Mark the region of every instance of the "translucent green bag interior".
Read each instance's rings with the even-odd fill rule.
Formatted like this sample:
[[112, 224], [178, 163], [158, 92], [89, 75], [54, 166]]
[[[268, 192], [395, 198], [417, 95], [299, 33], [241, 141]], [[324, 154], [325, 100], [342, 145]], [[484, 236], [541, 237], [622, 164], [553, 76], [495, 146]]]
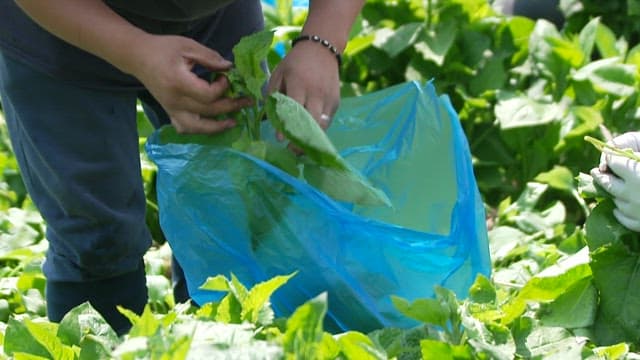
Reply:
[[195, 144], [162, 143], [157, 132], [147, 141], [147, 152], [158, 167], [157, 189], [162, 228], [186, 275], [190, 295], [199, 304], [219, 300], [222, 294], [198, 289], [209, 276], [233, 274], [248, 287], [276, 276], [299, 272], [273, 295], [271, 304], [278, 315], [288, 315], [298, 306], [322, 292], [328, 292], [329, 308], [325, 322], [327, 329], [335, 331], [357, 330], [365, 331], [392, 326], [406, 327], [415, 325], [414, 321], [403, 316], [392, 305], [390, 296], [395, 295], [411, 300], [433, 296], [434, 285], [448, 287], [464, 298], [477, 274], [490, 275], [490, 263], [483, 205], [477, 189], [467, 142], [455, 112], [446, 97], [438, 97], [432, 85], [411, 82], [359, 97], [344, 99], [328, 133], [343, 157], [389, 197], [394, 207], [366, 207], [335, 201], [304, 182], [260, 160], [226, 147]]

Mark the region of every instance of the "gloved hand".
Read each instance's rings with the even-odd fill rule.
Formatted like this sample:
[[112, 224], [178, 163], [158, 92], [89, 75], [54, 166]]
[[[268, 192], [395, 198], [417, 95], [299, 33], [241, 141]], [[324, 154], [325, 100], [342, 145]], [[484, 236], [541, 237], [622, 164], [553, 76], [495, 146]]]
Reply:
[[[605, 150], [601, 157], [599, 167], [591, 170], [591, 174], [594, 180], [612, 195], [615, 204], [614, 215], [619, 222], [629, 229], [640, 232], [640, 162], [619, 155], [615, 155]], [[621, 149], [632, 149], [636, 155], [640, 155], [640, 132], [627, 132], [613, 139], [609, 144]]]

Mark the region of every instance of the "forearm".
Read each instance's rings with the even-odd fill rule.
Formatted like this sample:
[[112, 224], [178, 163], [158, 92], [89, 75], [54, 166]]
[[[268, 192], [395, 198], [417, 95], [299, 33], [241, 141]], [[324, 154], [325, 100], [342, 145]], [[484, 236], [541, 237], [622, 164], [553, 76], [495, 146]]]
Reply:
[[365, 2], [364, 0], [310, 0], [309, 14], [301, 33], [308, 35], [317, 35], [329, 41], [342, 53], [348, 40], [349, 33], [354, 22]]
[[135, 60], [136, 56], [132, 52], [138, 48], [136, 44], [141, 43], [148, 34], [128, 22], [109, 8], [102, 0], [60, 0], [52, 1], [30, 0], [15, 0], [25, 13], [46, 30], [67, 42], [107, 61], [123, 71], [129, 73], [134, 73]]

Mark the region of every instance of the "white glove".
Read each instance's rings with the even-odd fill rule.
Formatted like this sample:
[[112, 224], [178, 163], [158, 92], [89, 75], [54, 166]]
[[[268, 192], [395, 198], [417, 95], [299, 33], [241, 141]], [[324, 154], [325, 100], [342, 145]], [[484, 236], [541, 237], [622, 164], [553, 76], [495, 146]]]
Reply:
[[[616, 206], [614, 210], [614, 215], [619, 222], [626, 227], [631, 230], [640, 232], [640, 163], [626, 157], [613, 154], [605, 150], [601, 157], [599, 167], [591, 170], [591, 174], [594, 180], [606, 190], [611, 195]], [[609, 144], [621, 149], [632, 149], [636, 155], [640, 155], [640, 132], [627, 132], [613, 139]]]

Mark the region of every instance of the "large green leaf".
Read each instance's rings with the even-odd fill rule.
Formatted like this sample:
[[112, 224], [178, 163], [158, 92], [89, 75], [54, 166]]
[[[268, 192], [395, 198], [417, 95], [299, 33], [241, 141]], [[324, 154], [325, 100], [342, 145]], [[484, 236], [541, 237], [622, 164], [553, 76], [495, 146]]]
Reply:
[[341, 355], [348, 359], [379, 360], [388, 359], [384, 351], [376, 347], [372, 340], [366, 335], [362, 333], [354, 331], [350, 331], [336, 335], [337, 344], [340, 349]]
[[425, 359], [452, 360], [469, 360], [474, 359], [470, 347], [463, 345], [454, 345], [435, 340], [425, 339], [420, 342], [422, 358]]
[[171, 143], [178, 144], [191, 144], [189, 143], [211, 146], [230, 146], [240, 138], [243, 130], [239, 127], [235, 127], [219, 133], [209, 135], [207, 134], [181, 134], [177, 132], [174, 126], [170, 125], [165, 125], [158, 130], [159, 140], [159, 144], [167, 144]]
[[446, 56], [453, 44], [457, 34], [456, 21], [445, 21], [438, 24], [435, 30], [429, 31], [425, 31], [422, 39], [415, 44], [416, 51], [421, 54], [424, 60], [432, 61], [439, 66], [443, 65]]
[[564, 191], [569, 192], [573, 191], [575, 187], [574, 182], [574, 178], [572, 172], [568, 168], [561, 166], [556, 165], [553, 169], [547, 172], [540, 173], [534, 180], [538, 182], [549, 184], [553, 188]]
[[[571, 68], [577, 68], [584, 64], [587, 61], [582, 49], [580, 44], [576, 41], [567, 39], [563, 37], [549, 37], [545, 39], [551, 47], [552, 53], [566, 65]], [[557, 80], [564, 80], [564, 79], [556, 75]]]
[[75, 352], [71, 346], [63, 344], [61, 340], [56, 336], [57, 324], [45, 322], [36, 322], [27, 318], [20, 322], [14, 319], [10, 319], [5, 335], [4, 349], [7, 354], [16, 356], [19, 359], [18, 353], [23, 353], [27, 355], [39, 356], [46, 359], [67, 360], [75, 360]]
[[88, 334], [84, 336], [83, 335], [81, 343], [79, 344], [80, 348], [79, 360], [93, 360], [112, 359], [112, 350], [118, 344], [109, 345], [102, 336], [95, 335], [91, 334]]
[[515, 16], [508, 20], [508, 29], [513, 39], [513, 44], [518, 50], [513, 54], [511, 64], [517, 64], [528, 57], [529, 53], [529, 41], [530, 35], [535, 26], [534, 20], [522, 16]]
[[451, 315], [449, 307], [442, 303], [438, 300], [429, 298], [417, 299], [410, 303], [409, 301], [397, 296], [391, 296], [391, 299], [394, 305], [400, 312], [406, 316], [428, 324], [440, 326], [446, 326], [449, 316]]
[[288, 281], [292, 277], [296, 274], [285, 275], [287, 276], [276, 276], [264, 282], [259, 283], [250, 289], [246, 298], [241, 301], [242, 309], [241, 316], [243, 320], [246, 320], [252, 323], [258, 323], [260, 313], [267, 304], [269, 299], [274, 292]]
[[563, 114], [563, 108], [557, 103], [540, 102], [527, 96], [517, 96], [498, 101], [495, 107], [495, 114], [500, 128], [505, 129], [543, 125], [560, 119]]
[[276, 130], [280, 132], [295, 145], [304, 151], [305, 155], [321, 165], [334, 168], [345, 169], [346, 165], [336, 149], [324, 131], [306, 109], [296, 101], [288, 96], [280, 93], [273, 93], [268, 98], [266, 104], [266, 108], [269, 119]]
[[67, 313], [61, 321], [57, 331], [57, 336], [65, 345], [81, 345], [87, 335], [95, 335], [95, 340], [99, 342], [90, 346], [101, 347], [105, 349], [110, 349], [119, 343], [118, 337], [115, 332], [102, 316], [99, 312], [98, 312], [87, 302], [77, 306]]
[[365, 35], [360, 35], [355, 37], [350, 40], [346, 47], [344, 51], [344, 56], [355, 56], [360, 52], [370, 47], [374, 44], [375, 38], [375, 34], [367, 34]]
[[162, 325], [161, 321], [153, 314], [149, 305], [146, 305], [142, 314], [138, 315], [133, 311], [119, 307], [118, 310], [130, 320], [132, 324], [132, 328], [129, 332], [129, 336], [134, 337], [138, 336], [145, 337], [151, 337], [159, 330]]
[[494, 286], [488, 278], [481, 274], [478, 274], [473, 284], [469, 290], [469, 296], [472, 301], [478, 303], [493, 303], [496, 299], [496, 290]]
[[529, 301], [546, 302], [550, 302], [554, 301], [571, 288], [575, 284], [592, 276], [591, 268], [589, 266], [588, 251], [584, 250], [576, 254], [557, 264], [546, 269], [529, 280], [515, 298], [509, 302], [503, 307], [504, 317], [501, 319], [503, 324], [509, 324], [515, 320], [523, 314]]
[[228, 279], [223, 275], [215, 275], [217, 276], [207, 278], [204, 284], [198, 288], [204, 290], [216, 291], [220, 291], [229, 292], [230, 288]]
[[273, 39], [273, 32], [270, 30], [264, 30], [251, 35], [243, 37], [233, 48], [235, 66], [240, 75], [246, 83], [246, 87], [252, 97], [259, 100], [263, 99], [263, 87], [267, 79], [267, 74], [264, 67], [267, 65], [263, 63], [269, 52]]
[[[568, 55], [561, 57], [563, 47], [568, 45], [569, 49], [573, 47], [568, 43], [561, 41], [562, 37], [553, 24], [545, 20], [538, 20], [536, 23], [529, 39], [529, 46], [530, 56], [545, 76], [558, 82], [562, 82], [569, 70], [570, 66], [566, 59]], [[579, 55], [583, 55], [580, 50]]]
[[526, 359], [552, 359], [556, 360], [573, 359], [582, 359], [582, 354], [586, 346], [586, 342], [576, 337], [566, 329], [559, 327], [550, 327], [534, 326], [524, 339], [521, 339], [521, 344], [518, 349], [517, 355]]
[[579, 45], [582, 50], [583, 54], [585, 60], [591, 59], [596, 40], [597, 32], [598, 27], [600, 23], [600, 18], [594, 18], [588, 23], [583, 28], [580, 32], [579, 37]]
[[[606, 326], [621, 329], [624, 337], [618, 338], [616, 342], [628, 341], [637, 343], [640, 339], [640, 297], [640, 254], [632, 252], [622, 243], [617, 243], [598, 248], [591, 255], [592, 259], [591, 266], [595, 284], [600, 294], [600, 313], [595, 326], [605, 325], [599, 323], [604, 322]], [[610, 335], [602, 334], [599, 336], [609, 338], [608, 342], [612, 340]]]
[[596, 35], [596, 44], [602, 58], [617, 57], [621, 55], [621, 54], [616, 44], [617, 42], [616, 36], [610, 28], [603, 24], [599, 23], [597, 28]]
[[[283, 359], [282, 347], [273, 341], [262, 340], [256, 337], [256, 332], [261, 331], [250, 324], [223, 324], [210, 321], [188, 321], [176, 325], [169, 337], [164, 339], [165, 343], [156, 344], [174, 351], [174, 353], [156, 351], [151, 358], [171, 360], [176, 359], [245, 359], [266, 360]], [[183, 348], [174, 348], [176, 343], [181, 343]]]
[[[31, 333], [29, 327], [27, 326], [28, 318], [25, 322], [21, 322], [13, 318], [10, 318], [4, 334], [4, 352], [10, 356], [16, 353], [24, 353], [42, 357], [45, 358], [50, 358], [50, 354], [46, 346], [40, 343], [36, 337]], [[57, 336], [52, 332], [49, 336], [54, 340]]]
[[283, 335], [283, 347], [286, 353], [302, 359], [309, 358], [323, 358], [321, 355], [324, 335], [323, 326], [323, 322], [327, 309], [327, 293], [322, 293], [296, 309], [287, 321], [286, 331]]
[[269, 304], [269, 299], [274, 292], [288, 281], [295, 273], [284, 276], [277, 276], [263, 282], [256, 284], [250, 289], [246, 289], [232, 273], [230, 280], [221, 275], [213, 277], [209, 277], [199, 289], [206, 290], [228, 292], [216, 309], [217, 312], [216, 319], [220, 321], [232, 323], [243, 321], [249, 322], [254, 324], [267, 325], [273, 320], [273, 314]]
[[380, 45], [376, 45], [387, 53], [391, 57], [395, 57], [407, 48], [413, 46], [422, 31], [424, 31], [424, 22], [413, 22], [402, 25], [389, 34]]
[[591, 326], [594, 321], [598, 304], [598, 294], [596, 289], [593, 284], [591, 279], [585, 278], [572, 286], [564, 293], [551, 303], [542, 307], [538, 314], [541, 324], [545, 326], [555, 326], [567, 328], [578, 328]]
[[564, 119], [571, 118], [571, 123], [563, 122], [563, 134], [562, 143], [555, 148], [560, 150], [560, 146], [565, 145], [565, 141], [576, 139], [583, 139], [585, 135], [595, 132], [604, 121], [602, 114], [599, 110], [591, 106], [573, 106], [569, 107], [570, 115]]
[[509, 360], [514, 359], [516, 347], [513, 337], [508, 327], [499, 325], [492, 322], [488, 322], [484, 323], [477, 320], [475, 316], [464, 316], [464, 323], [470, 343], [476, 351], [488, 355], [490, 359], [503, 360]]
[[528, 235], [520, 230], [510, 226], [496, 226], [489, 231], [489, 237], [491, 245], [491, 257], [494, 262], [499, 263], [506, 260], [512, 256], [518, 256], [519, 250], [528, 237]]
[[500, 56], [491, 56], [483, 62], [483, 66], [476, 70], [475, 76], [473, 76], [469, 83], [469, 87], [471, 94], [480, 95], [489, 90], [494, 90], [503, 88], [508, 78], [508, 73], [504, 64], [504, 58]]
[[16, 255], [16, 251], [23, 251], [31, 245], [35, 244], [41, 239], [42, 235], [33, 225], [39, 222], [42, 222], [42, 218], [36, 213], [13, 207], [0, 213], [0, 257], [11, 257]]
[[597, 250], [601, 246], [617, 243], [622, 241], [623, 237], [629, 235], [630, 231], [617, 221], [613, 215], [613, 210], [615, 206], [612, 199], [605, 199], [598, 204], [592, 211], [590, 215], [587, 219], [585, 225], [586, 236], [589, 248], [592, 252]]
[[[612, 196], [597, 183], [593, 179], [591, 175], [583, 173], [579, 173], [576, 177], [577, 185], [578, 190], [581, 196], [585, 198], [608, 198]], [[595, 220], [595, 218], [591, 220], [587, 219], [587, 223]], [[597, 225], [592, 230], [598, 231]], [[600, 211], [607, 211], [601, 209]]]
[[353, 169], [340, 155], [331, 141], [323, 130], [304, 107], [288, 96], [278, 93], [274, 93], [267, 100], [266, 109], [270, 120], [276, 130], [280, 132], [295, 145], [304, 151], [304, 155], [311, 160], [305, 163], [304, 178], [312, 185], [338, 200], [351, 202], [363, 205], [390, 205], [390, 201], [383, 192], [373, 187], [363, 176]]
[[361, 175], [357, 171], [350, 168], [342, 169], [336, 169], [318, 166], [313, 164], [305, 164], [304, 169], [304, 178], [310, 184], [334, 199], [360, 205], [379, 206], [379, 205], [392, 206], [390, 200], [384, 192], [374, 187]]
[[610, 94], [616, 96], [630, 96], [636, 91], [637, 81], [636, 83], [637, 70], [635, 66], [631, 65], [623, 64], [619, 58], [608, 58], [591, 62], [581, 68], [572, 75], [572, 78], [577, 81], [590, 81], [596, 90], [602, 93]]
[[628, 52], [625, 61], [626, 64], [634, 65], [638, 69], [640, 69], [640, 44], [638, 44], [631, 48]]

